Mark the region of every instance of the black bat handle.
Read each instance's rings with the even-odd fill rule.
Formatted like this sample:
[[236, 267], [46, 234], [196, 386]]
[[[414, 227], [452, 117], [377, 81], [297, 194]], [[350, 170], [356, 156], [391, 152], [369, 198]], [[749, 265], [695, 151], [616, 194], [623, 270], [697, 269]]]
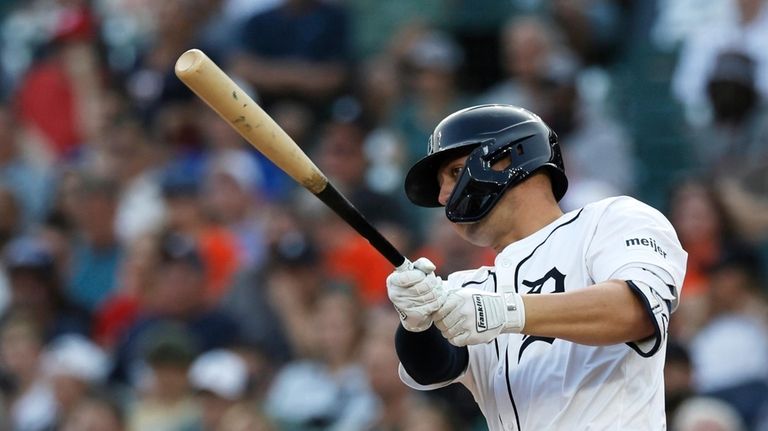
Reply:
[[315, 195], [344, 220], [369, 242], [373, 247], [393, 265], [399, 268], [409, 262], [377, 229], [373, 227], [369, 221], [329, 182], [322, 191]]

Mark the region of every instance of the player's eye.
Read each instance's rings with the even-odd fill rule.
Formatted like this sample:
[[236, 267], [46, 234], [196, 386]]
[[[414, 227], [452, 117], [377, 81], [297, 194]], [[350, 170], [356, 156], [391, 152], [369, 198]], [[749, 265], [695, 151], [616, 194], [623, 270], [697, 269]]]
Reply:
[[454, 179], [458, 178], [463, 170], [463, 166], [459, 165], [459, 166], [454, 167], [450, 170], [450, 174], [453, 179]]

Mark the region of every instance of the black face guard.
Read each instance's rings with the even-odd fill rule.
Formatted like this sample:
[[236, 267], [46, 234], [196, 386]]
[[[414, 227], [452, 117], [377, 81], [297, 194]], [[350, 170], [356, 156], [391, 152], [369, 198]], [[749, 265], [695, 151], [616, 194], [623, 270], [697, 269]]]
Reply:
[[[529, 139], [541, 139], [534, 133], [521, 135], [520, 125], [513, 132], [515, 140], [511, 141], [502, 137], [481, 141], [478, 146], [469, 154], [463, 170], [446, 205], [446, 218], [455, 223], [472, 223], [478, 221], [487, 215], [508, 188], [521, 182], [531, 175], [533, 171], [542, 166], [541, 162], [550, 159], [553, 151], [549, 145], [542, 146], [525, 145]], [[493, 165], [505, 158], [509, 158], [510, 165], [501, 170], [493, 169]], [[533, 151], [534, 147], [540, 150]]]

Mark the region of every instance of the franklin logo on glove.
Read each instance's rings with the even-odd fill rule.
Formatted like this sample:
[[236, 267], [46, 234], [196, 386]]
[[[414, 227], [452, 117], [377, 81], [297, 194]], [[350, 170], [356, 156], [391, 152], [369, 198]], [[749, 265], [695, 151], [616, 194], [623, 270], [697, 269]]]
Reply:
[[483, 302], [482, 296], [478, 295], [473, 295], [473, 299], [475, 304], [476, 318], [476, 326], [478, 332], [483, 332], [487, 330], [486, 316], [485, 309]]

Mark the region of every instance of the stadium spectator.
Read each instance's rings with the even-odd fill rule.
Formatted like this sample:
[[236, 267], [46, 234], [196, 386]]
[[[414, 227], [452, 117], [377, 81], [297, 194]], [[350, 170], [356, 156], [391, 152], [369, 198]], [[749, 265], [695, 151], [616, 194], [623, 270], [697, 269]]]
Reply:
[[196, 346], [196, 341], [185, 328], [168, 323], [161, 326], [157, 325], [144, 341], [142, 362], [139, 369], [140, 377], [136, 384], [136, 400], [128, 407], [127, 422], [129, 431], [140, 431], [152, 429], [182, 430], [191, 429], [200, 422], [200, 409], [194, 398], [188, 382], [188, 369], [199, 351]]
[[315, 345], [311, 356], [291, 362], [281, 369], [276, 376], [265, 402], [265, 412], [281, 426], [299, 430], [308, 430], [319, 428], [333, 430], [354, 430], [365, 429], [375, 419], [375, 398], [369, 388], [364, 370], [358, 361], [359, 348], [363, 331], [363, 314], [360, 306], [352, 295], [339, 290], [327, 291], [320, 299], [318, 306], [311, 318], [315, 329]]
[[115, 231], [115, 221], [119, 188], [117, 182], [111, 178], [97, 176], [85, 173], [81, 178], [78, 188], [75, 192], [73, 205], [75, 230], [72, 239], [69, 274], [66, 293], [72, 301], [92, 313], [112, 291], [116, 285], [118, 267], [124, 253], [123, 248]]
[[207, 431], [218, 431], [227, 412], [244, 400], [247, 394], [248, 380], [248, 370], [245, 361], [232, 351], [221, 349], [205, 352], [196, 358], [189, 370], [190, 385], [195, 392], [200, 406], [201, 412], [200, 430]]
[[10, 242], [4, 251], [3, 262], [8, 274], [10, 290], [10, 301], [5, 314], [25, 313], [39, 329], [45, 342], [67, 333], [75, 333], [87, 336], [90, 332], [90, 315], [83, 309], [72, 303], [64, 294], [64, 289], [57, 270], [53, 255], [42, 241], [33, 237], [19, 237]]
[[699, 29], [684, 40], [672, 81], [672, 92], [686, 107], [688, 120], [694, 124], [704, 122], [708, 117], [706, 108], [707, 86], [707, 79], [714, 69], [718, 55], [727, 50], [739, 49], [755, 60], [755, 86], [763, 101], [768, 95], [768, 53], [765, 49], [765, 40], [768, 40], [768, 7], [764, 0], [731, 0], [729, 5], [736, 12], [719, 17], [716, 22], [701, 23]]
[[14, 125], [17, 120], [9, 107], [0, 105], [0, 185], [12, 191], [19, 207], [19, 218], [17, 222], [21, 228], [28, 229], [42, 222], [48, 209], [50, 196], [51, 174], [26, 153], [30, 152], [21, 139], [21, 132]]
[[90, 395], [75, 406], [72, 412], [63, 423], [61, 429], [63, 431], [125, 431], [126, 427], [124, 410], [119, 404], [108, 396], [100, 394], [98, 395]]
[[768, 361], [768, 305], [765, 300], [759, 258], [753, 250], [741, 249], [725, 253], [710, 269], [711, 273], [708, 300], [710, 315], [709, 320], [693, 338], [690, 344], [694, 386], [697, 392], [723, 400], [732, 406], [750, 429], [755, 426], [760, 415], [768, 404], [768, 370], [765, 366]]
[[3, 389], [3, 403], [7, 413], [7, 426], [14, 430], [25, 431], [44, 431], [54, 426], [56, 419], [56, 403], [52, 386], [46, 380], [42, 371], [42, 356], [44, 344], [43, 333], [34, 320], [21, 312], [10, 316], [6, 316], [0, 329], [0, 363], [5, 382]]
[[305, 317], [313, 314], [324, 284], [327, 279], [323, 272], [318, 251], [308, 238], [298, 233], [294, 233], [277, 240], [271, 247], [269, 258], [263, 267], [250, 267], [240, 273], [222, 302], [222, 308], [242, 325], [243, 340], [250, 345], [257, 346], [266, 355], [267, 359], [276, 365], [281, 366], [292, 359], [306, 355], [310, 352], [312, 341], [316, 334], [311, 321]]
[[47, 346], [42, 358], [42, 372], [51, 386], [55, 402], [56, 420], [56, 427], [60, 427], [71, 416], [78, 405], [87, 399], [88, 395], [100, 388], [105, 381], [109, 370], [109, 360], [106, 354], [98, 347], [82, 335], [68, 334], [55, 339]]
[[271, 8], [255, 14], [246, 20], [241, 28], [239, 53], [233, 57], [232, 72], [254, 87], [259, 97], [268, 107], [277, 100], [284, 98], [297, 99], [318, 108], [317, 103], [330, 101], [341, 90], [348, 75], [348, 63], [350, 54], [349, 23], [345, 7], [340, 4], [316, 0], [287, 0]]
[[146, 306], [137, 320], [122, 336], [116, 348], [115, 355], [116, 363], [112, 378], [134, 385], [140, 384], [142, 366], [145, 355], [145, 345], [157, 332], [169, 326], [180, 327], [183, 333], [187, 333], [194, 350], [190, 354], [194, 359], [194, 354], [216, 348], [225, 347], [239, 341], [240, 333], [238, 322], [207, 302], [205, 294], [205, 266], [193, 242], [181, 236], [170, 235], [160, 241], [160, 260], [151, 270], [151, 286], [148, 294]]

